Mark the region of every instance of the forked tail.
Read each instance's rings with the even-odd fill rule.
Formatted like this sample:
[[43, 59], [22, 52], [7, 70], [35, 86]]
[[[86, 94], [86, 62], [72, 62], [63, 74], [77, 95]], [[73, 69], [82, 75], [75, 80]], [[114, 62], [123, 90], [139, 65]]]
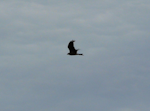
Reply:
[[84, 55], [82, 54], [76, 54], [79, 55]]

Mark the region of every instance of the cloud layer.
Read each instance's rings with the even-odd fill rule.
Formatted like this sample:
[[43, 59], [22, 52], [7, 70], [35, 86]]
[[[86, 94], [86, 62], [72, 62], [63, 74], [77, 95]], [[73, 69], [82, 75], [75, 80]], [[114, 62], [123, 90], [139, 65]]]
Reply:
[[[84, 111], [98, 110], [105, 111], [150, 111], [149, 103], [150, 83], [149, 75], [150, 71], [149, 66], [150, 66], [149, 59], [150, 54], [149, 50], [150, 32], [149, 20], [150, 16], [149, 12], [150, 2], [147, 0], [130, 0], [122, 1], [116, 0], [112, 1], [108, 0], [94, 1], [77, 1], [62, 0], [58, 1], [22, 0], [23, 1], [16, 0], [12, 1], [8, 0], [4, 0], [0, 2], [1, 27], [0, 25], [0, 76], [0, 103], [1, 105], [0, 110], [5, 111], [25, 111], [29, 110], [44, 111]], [[84, 56], [67, 56], [68, 51], [67, 46], [70, 40], [76, 40], [75, 47], [80, 49]]]

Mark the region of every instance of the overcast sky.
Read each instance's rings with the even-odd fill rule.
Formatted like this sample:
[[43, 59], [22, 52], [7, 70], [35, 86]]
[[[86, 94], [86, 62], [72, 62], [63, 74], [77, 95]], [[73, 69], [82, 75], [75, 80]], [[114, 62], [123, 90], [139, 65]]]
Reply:
[[[75, 1], [67, 0], [1, 0], [0, 3], [0, 110], [3, 111], [150, 111], [150, 29], [150, 0], [73, 0]], [[76, 40], [75, 44], [75, 48], [80, 49], [79, 52], [84, 54], [84, 56], [72, 56], [66, 55], [69, 51], [67, 47], [68, 43], [72, 40]]]

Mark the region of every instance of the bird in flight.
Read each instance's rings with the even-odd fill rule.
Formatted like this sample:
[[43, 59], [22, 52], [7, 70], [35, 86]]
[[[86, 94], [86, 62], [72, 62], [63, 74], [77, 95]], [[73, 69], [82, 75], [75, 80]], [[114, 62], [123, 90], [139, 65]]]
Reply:
[[68, 48], [70, 52], [69, 51], [68, 55], [82, 55], [84, 54], [79, 54], [76, 52], [80, 49], [75, 49], [74, 46], [74, 42], [76, 41], [73, 40], [69, 42], [68, 47]]

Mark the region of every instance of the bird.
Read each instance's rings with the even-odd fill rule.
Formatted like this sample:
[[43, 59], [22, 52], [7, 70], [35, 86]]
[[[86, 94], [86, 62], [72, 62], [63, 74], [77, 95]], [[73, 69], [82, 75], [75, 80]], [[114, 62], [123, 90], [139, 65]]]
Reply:
[[74, 45], [75, 40], [73, 40], [69, 42], [68, 47], [68, 48], [70, 52], [69, 51], [68, 55], [82, 55], [84, 54], [79, 54], [76, 52], [80, 49], [76, 49], [75, 50]]

